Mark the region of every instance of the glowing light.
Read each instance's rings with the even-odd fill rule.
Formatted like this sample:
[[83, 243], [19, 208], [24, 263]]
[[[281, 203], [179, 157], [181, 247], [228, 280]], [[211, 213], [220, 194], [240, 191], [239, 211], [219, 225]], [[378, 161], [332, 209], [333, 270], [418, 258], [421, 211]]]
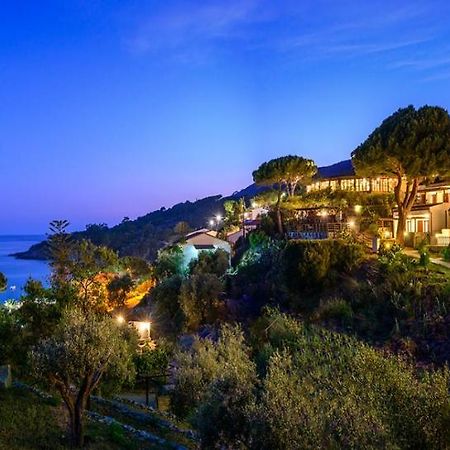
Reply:
[[257, 202], [253, 201], [251, 205], [253, 208], [257, 208], [258, 206]]
[[209, 222], [209, 224], [212, 228], [214, 225], [214, 220], [211, 219]]
[[121, 315], [118, 315], [116, 318], [116, 319], [119, 324], [123, 324], [125, 322], [125, 318]]
[[219, 213], [217, 216], [216, 214], [216, 219], [218, 222], [222, 220], [222, 217]]
[[350, 220], [348, 221], [348, 225], [350, 228], [354, 228], [355, 226], [356, 225], [354, 220]]
[[355, 213], [360, 214], [362, 211], [362, 205], [355, 205], [354, 208]]
[[328, 215], [328, 211], [324, 210], [323, 210], [319, 212], [320, 216], [325, 217], [329, 216]]
[[138, 322], [136, 325], [136, 327], [139, 333], [140, 338], [143, 339], [150, 339], [150, 322]]

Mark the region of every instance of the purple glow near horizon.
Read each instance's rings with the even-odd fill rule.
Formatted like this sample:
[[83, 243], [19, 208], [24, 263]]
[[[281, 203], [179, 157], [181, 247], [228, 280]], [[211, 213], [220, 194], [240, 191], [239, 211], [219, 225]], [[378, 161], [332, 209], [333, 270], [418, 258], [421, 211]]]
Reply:
[[132, 218], [175, 203], [216, 194], [230, 194], [251, 184], [251, 171], [268, 158], [294, 153], [315, 159], [320, 166], [345, 159], [384, 117], [406, 104], [435, 104], [450, 108], [450, 59], [447, 55], [450, 38], [450, 6], [444, 1], [375, 1], [360, 5], [347, 1], [276, 2], [263, 0], [135, 2], [131, 0], [104, 2], [28, 1], [3, 3], [0, 21], [0, 140], [2, 204], [0, 211], [0, 233], [44, 233], [50, 219], [69, 218], [73, 229], [83, 229], [86, 223], [105, 222], [112, 226], [126, 216]]

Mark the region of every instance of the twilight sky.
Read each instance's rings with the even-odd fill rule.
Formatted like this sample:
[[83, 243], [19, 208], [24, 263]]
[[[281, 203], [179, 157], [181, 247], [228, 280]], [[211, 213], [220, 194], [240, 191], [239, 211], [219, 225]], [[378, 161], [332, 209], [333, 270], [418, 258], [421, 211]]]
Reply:
[[1, 190], [0, 233], [44, 233], [51, 218], [68, 218], [76, 230], [95, 222], [118, 223], [125, 215], [133, 218], [163, 206], [219, 193], [227, 194], [251, 184], [251, 171], [266, 159], [291, 153], [313, 158], [320, 166], [348, 158], [351, 151], [388, 115], [401, 106], [429, 104], [450, 108], [450, 1], [424, 1], [255, 0], [185, 1], [161, 0], [1, 0], [0, 7], [0, 186]]

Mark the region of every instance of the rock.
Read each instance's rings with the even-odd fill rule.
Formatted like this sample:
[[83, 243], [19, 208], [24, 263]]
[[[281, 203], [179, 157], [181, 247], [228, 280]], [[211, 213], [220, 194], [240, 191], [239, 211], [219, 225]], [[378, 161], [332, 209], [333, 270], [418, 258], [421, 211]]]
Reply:
[[2, 365], [4, 366], [0, 366], [0, 388], [7, 388], [11, 387], [12, 381], [11, 369], [10, 365]]

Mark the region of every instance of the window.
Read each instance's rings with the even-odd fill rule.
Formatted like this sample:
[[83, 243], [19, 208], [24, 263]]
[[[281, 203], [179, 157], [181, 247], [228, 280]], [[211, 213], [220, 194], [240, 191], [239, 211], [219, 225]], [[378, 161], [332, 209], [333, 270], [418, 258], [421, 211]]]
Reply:
[[425, 233], [429, 232], [429, 219], [417, 219], [417, 232], [421, 233]]

